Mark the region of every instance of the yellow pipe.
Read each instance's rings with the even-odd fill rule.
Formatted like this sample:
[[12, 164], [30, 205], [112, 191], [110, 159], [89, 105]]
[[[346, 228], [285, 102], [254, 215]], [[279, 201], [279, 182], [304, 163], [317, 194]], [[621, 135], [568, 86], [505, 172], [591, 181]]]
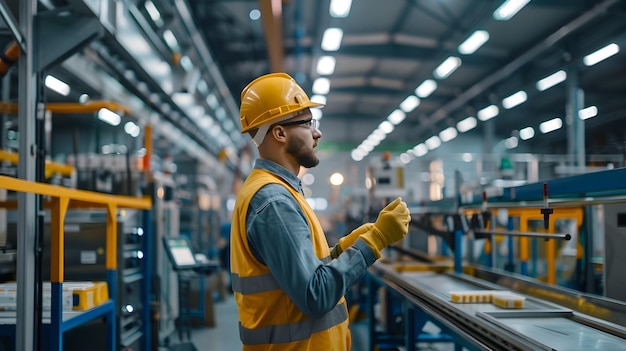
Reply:
[[[94, 100], [84, 104], [78, 103], [48, 103], [45, 105], [45, 109], [53, 113], [66, 114], [88, 114], [97, 112], [102, 108], [106, 108], [112, 111], [127, 114], [131, 112], [130, 108], [124, 105], [115, 102], [103, 100]], [[18, 113], [18, 106], [16, 103], [6, 102], [0, 102], [0, 113], [13, 114]]]
[[152, 126], [148, 124], [144, 128], [144, 146], [146, 151], [143, 157], [143, 168], [144, 172], [150, 172], [150, 167], [151, 167], [150, 163], [152, 152]]
[[[65, 176], [71, 176], [76, 169], [72, 166], [68, 165], [54, 162], [47, 160], [45, 162], [45, 173], [46, 179], [55, 174], [61, 174]], [[16, 153], [0, 150], [0, 161], [7, 161], [13, 164], [18, 164], [19, 159], [19, 155]]]
[[[528, 237], [519, 237], [519, 243], [520, 261], [523, 262], [527, 262], [529, 258], [529, 242]], [[527, 216], [521, 216], [520, 219], [520, 231], [523, 232], [528, 232], [528, 218], [525, 217]]]
[[0, 176], [0, 188], [20, 192], [25, 192], [54, 197], [66, 197], [73, 201], [78, 201], [85, 204], [97, 205], [108, 204], [115, 204], [119, 207], [123, 207], [141, 209], [151, 209], [151, 199], [147, 197], [140, 198], [128, 196], [114, 195], [110, 195], [89, 191], [72, 189], [63, 187], [40, 183], [25, 180], [4, 176]]
[[51, 282], [60, 283], [64, 282], [64, 220], [69, 202], [69, 198], [65, 197], [52, 198], [51, 229], [51, 263], [50, 268], [51, 278]]
[[281, 0], [259, 0], [259, 3], [262, 16], [263, 26], [271, 72], [281, 72], [284, 70], [283, 53], [284, 48], [283, 44], [282, 25], [282, 5]]
[[109, 203], [107, 208], [106, 249], [106, 269], [111, 270], [116, 269], [117, 263], [117, 208], [115, 204]]

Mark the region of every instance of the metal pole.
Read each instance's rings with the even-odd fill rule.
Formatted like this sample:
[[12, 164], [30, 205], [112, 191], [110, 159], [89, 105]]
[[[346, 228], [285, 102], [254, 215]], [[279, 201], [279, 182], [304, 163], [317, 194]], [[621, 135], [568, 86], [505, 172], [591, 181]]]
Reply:
[[[19, 292], [17, 296], [16, 331], [16, 350], [25, 351], [33, 350], [35, 336], [33, 331], [34, 325], [34, 291], [35, 247], [36, 199], [34, 194], [21, 192], [17, 196], [18, 200], [17, 233], [17, 288]], [[25, 180], [35, 181], [35, 157], [34, 152], [36, 102], [35, 102], [37, 79], [33, 71], [33, 48], [34, 18], [36, 14], [37, 0], [25, 0], [20, 2], [20, 28], [24, 36], [24, 44], [25, 48], [19, 58], [19, 92], [18, 103], [19, 152], [18, 177]]]

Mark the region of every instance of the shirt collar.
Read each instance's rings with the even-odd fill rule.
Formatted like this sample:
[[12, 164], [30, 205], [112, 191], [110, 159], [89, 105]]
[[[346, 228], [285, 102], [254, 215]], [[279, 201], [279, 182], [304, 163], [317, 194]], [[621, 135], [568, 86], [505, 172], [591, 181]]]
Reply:
[[279, 164], [269, 160], [261, 159], [256, 159], [254, 169], [261, 169], [269, 171], [279, 176], [288, 183], [295, 189], [302, 194], [302, 189], [301, 180], [295, 175], [287, 169]]

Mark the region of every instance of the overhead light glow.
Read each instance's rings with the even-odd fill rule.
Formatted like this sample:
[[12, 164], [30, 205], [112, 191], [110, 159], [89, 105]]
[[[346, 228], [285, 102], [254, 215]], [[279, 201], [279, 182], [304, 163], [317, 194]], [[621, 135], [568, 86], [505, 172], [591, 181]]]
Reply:
[[321, 77], [316, 79], [313, 83], [312, 90], [314, 94], [318, 94], [325, 95], [329, 93], [330, 87], [330, 79]]
[[421, 83], [415, 90], [416, 95], [421, 98], [425, 98], [429, 96], [436, 90], [437, 86], [437, 82], [431, 79], [428, 79]]
[[350, 11], [351, 7], [352, 0], [331, 0], [330, 3], [329, 12], [332, 17], [337, 18], [344, 18], [348, 16]]
[[317, 67], [317, 73], [321, 75], [329, 75], [333, 74], [335, 69], [336, 61], [335, 57], [331, 56], [323, 56], [318, 60]]
[[587, 66], [592, 66], [618, 53], [620, 49], [618, 45], [614, 43], [612, 43], [588, 55], [583, 58], [583, 63]]
[[540, 131], [544, 134], [560, 129], [562, 126], [562, 122], [561, 118], [558, 117], [541, 123], [539, 126]]
[[512, 136], [512, 137], [507, 138], [505, 141], [505, 147], [508, 149], [512, 149], [517, 147], [519, 142], [517, 137]]
[[351, 158], [355, 161], [357, 162], [362, 160], [366, 154], [361, 151], [357, 149], [353, 149], [351, 153]]
[[152, 20], [156, 25], [160, 27], [163, 25], [163, 21], [161, 17], [161, 14], [152, 1], [148, 0], [144, 2], [144, 7]]
[[313, 118], [319, 121], [323, 116], [323, 113], [321, 109], [317, 108], [312, 108], [310, 109]]
[[326, 51], [336, 51], [340, 48], [343, 35], [343, 31], [339, 28], [332, 27], [326, 29], [323, 34], [321, 48]]
[[136, 138], [140, 133], [140, 128], [138, 125], [131, 121], [128, 121], [124, 126], [124, 131], [129, 135], [134, 138]]
[[254, 21], [260, 19], [261, 15], [261, 14], [260, 10], [256, 9], [252, 9], [249, 13], [249, 18]]
[[450, 75], [459, 67], [460, 67], [462, 62], [460, 58], [452, 56], [450, 56], [436, 68], [433, 72], [434, 76], [439, 79], [445, 79]]
[[337, 172], [336, 172], [332, 174], [331, 175], [329, 179], [329, 180], [332, 185], [337, 186], [342, 185], [344, 181], [344, 177], [341, 173]]
[[68, 96], [70, 92], [70, 86], [66, 83], [51, 75], [47, 75], [45, 79], [45, 85], [52, 90], [64, 96]]
[[313, 102], [319, 103], [325, 105], [327, 101], [327, 97], [325, 95], [321, 95], [318, 94], [311, 96], [310, 100]]
[[502, 106], [506, 109], [510, 109], [523, 103], [528, 100], [527, 99], [527, 94], [525, 91], [521, 90], [509, 96], [502, 100]]
[[536, 83], [536, 86], [539, 91], [544, 91], [566, 80], [567, 76], [567, 74], [564, 70], [560, 70], [540, 80]]
[[529, 126], [524, 128], [519, 131], [519, 135], [522, 140], [527, 140], [533, 138], [535, 134], [535, 132], [533, 128]]
[[377, 128], [386, 134], [387, 134], [391, 133], [394, 129], [394, 125], [390, 122], [385, 120]]
[[396, 108], [387, 118], [387, 120], [394, 125], [397, 125], [403, 121], [406, 117], [406, 115], [404, 111], [397, 109]]
[[578, 112], [578, 115], [581, 120], [584, 120], [597, 116], [598, 112], [598, 110], [596, 106], [589, 106], [589, 107], [582, 109]]
[[412, 149], [416, 157], [419, 157], [423, 156], [428, 153], [429, 149], [425, 143], [421, 143], [417, 145]]
[[179, 52], [180, 51], [180, 47], [178, 42], [174, 34], [171, 30], [167, 29], [163, 32], [163, 38], [171, 50], [175, 52]]
[[116, 113], [110, 110], [105, 108], [101, 108], [98, 112], [98, 119], [103, 121], [113, 126], [115, 126], [119, 125], [121, 121], [121, 117]]
[[478, 119], [482, 121], [486, 121], [494, 117], [495, 117], [499, 114], [499, 110], [497, 106], [495, 105], [490, 105], [482, 109], [477, 112]]
[[399, 104], [400, 109], [406, 113], [409, 113], [419, 106], [420, 102], [420, 100], [417, 96], [413, 95], [411, 95], [407, 97]]
[[457, 123], [456, 127], [459, 132], [463, 133], [468, 131], [476, 127], [477, 123], [477, 121], [475, 117], [470, 116]]
[[433, 150], [437, 148], [441, 145], [441, 141], [439, 137], [437, 136], [432, 136], [425, 141], [425, 144], [429, 150]]
[[447, 142], [457, 137], [458, 133], [455, 127], [448, 127], [439, 133], [439, 137], [442, 142]]
[[493, 18], [497, 20], [505, 21], [510, 19], [516, 14], [525, 6], [531, 1], [529, 0], [507, 0], [493, 12]]
[[468, 55], [472, 54], [476, 51], [489, 40], [490, 36], [488, 32], [484, 30], [476, 30], [462, 43], [458, 46], [458, 50], [460, 54]]

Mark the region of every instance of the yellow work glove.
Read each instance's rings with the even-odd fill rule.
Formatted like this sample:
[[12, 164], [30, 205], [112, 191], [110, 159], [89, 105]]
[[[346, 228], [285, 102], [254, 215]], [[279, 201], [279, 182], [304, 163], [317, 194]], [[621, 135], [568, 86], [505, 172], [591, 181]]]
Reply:
[[398, 241], [403, 239], [408, 231], [408, 227], [411, 217], [406, 203], [399, 197], [389, 204], [379, 213], [378, 217], [371, 230], [361, 235], [361, 237], [375, 253], [377, 258], [380, 258], [380, 251], [387, 246]]
[[335, 245], [331, 251], [331, 257], [336, 258], [344, 251], [348, 248], [351, 247], [360, 236], [370, 230], [375, 225], [372, 223], [365, 223], [348, 234], [340, 239], [338, 244]]

